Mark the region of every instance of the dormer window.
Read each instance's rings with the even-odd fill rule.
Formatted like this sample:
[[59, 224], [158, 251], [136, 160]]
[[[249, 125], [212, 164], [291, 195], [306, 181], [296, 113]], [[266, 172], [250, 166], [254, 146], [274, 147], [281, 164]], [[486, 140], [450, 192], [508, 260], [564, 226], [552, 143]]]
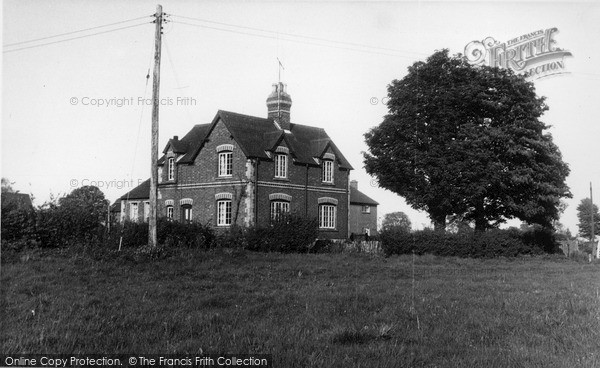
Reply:
[[167, 167], [168, 179], [169, 181], [173, 181], [175, 178], [175, 158], [172, 157], [168, 159], [168, 169]]
[[334, 165], [335, 155], [331, 153], [324, 153], [322, 161], [322, 182], [324, 183], [333, 184], [334, 180]]
[[218, 177], [231, 177], [233, 172], [232, 171], [232, 157], [233, 145], [229, 144], [224, 144], [217, 147], [218, 157]]
[[287, 162], [288, 156], [285, 154], [277, 154], [275, 157], [275, 178], [279, 178], [283, 179], [287, 178], [287, 169], [288, 165]]
[[333, 183], [334, 179], [334, 172], [333, 167], [334, 169], [333, 161], [331, 160], [323, 160], [322, 163], [322, 181], [325, 183]]
[[275, 150], [274, 160], [275, 166], [275, 178], [282, 179], [288, 179], [288, 161], [289, 149], [284, 146], [278, 146]]

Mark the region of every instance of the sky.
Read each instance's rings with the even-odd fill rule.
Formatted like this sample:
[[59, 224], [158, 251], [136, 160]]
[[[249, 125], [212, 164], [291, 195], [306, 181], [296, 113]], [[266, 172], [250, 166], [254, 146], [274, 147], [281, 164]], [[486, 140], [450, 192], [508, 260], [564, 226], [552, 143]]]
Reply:
[[[575, 234], [577, 230], [576, 204], [589, 195], [591, 182], [600, 197], [599, 129], [600, 103], [600, 51], [597, 46], [600, 35], [600, 2], [548, 2], [368, 1], [292, 2], [163, 0], [161, 4], [169, 22], [164, 29], [161, 67], [160, 151], [173, 135], [184, 136], [196, 124], [209, 123], [219, 109], [266, 117], [266, 99], [280, 74], [292, 98], [291, 122], [323, 127], [353, 166], [351, 178], [358, 181], [360, 190], [380, 203], [378, 216], [399, 210], [407, 213], [415, 229], [431, 226], [426, 213], [413, 210], [398, 195], [378, 187], [363, 167], [364, 133], [381, 122], [386, 112], [387, 84], [406, 75], [408, 66], [446, 47], [452, 54], [462, 53], [469, 42], [491, 37], [503, 42], [540, 29], [556, 27], [555, 44], [574, 55], [565, 59], [565, 74], [534, 80], [538, 95], [546, 96], [549, 111], [542, 117], [572, 172], [567, 181], [573, 195], [560, 221]], [[2, 82], [1, 175], [12, 180], [14, 189], [32, 194], [37, 205], [84, 185], [97, 185], [112, 202], [150, 176], [151, 78], [147, 81], [154, 50], [154, 26], [151, 22], [157, 2], [141, 1], [10, 0], [2, 2]]]

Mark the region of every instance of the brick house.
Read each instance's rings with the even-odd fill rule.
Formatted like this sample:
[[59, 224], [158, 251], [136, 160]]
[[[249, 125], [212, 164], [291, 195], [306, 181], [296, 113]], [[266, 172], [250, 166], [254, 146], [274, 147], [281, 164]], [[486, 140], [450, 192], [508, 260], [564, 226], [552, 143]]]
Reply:
[[[320, 237], [341, 239], [348, 237], [349, 175], [352, 167], [324, 130], [320, 128], [292, 123], [290, 117], [291, 99], [284, 84], [276, 83], [267, 99], [267, 117], [263, 118], [219, 110], [211, 123], [196, 125], [181, 139], [176, 136], [169, 140], [159, 161], [158, 197], [157, 214], [178, 221], [196, 221], [210, 224], [216, 228], [225, 229], [233, 225], [247, 226], [251, 225], [266, 226], [280, 214], [287, 213], [319, 219]], [[141, 221], [147, 218], [149, 191], [149, 182], [145, 182], [121, 198], [121, 218]]]
[[370, 236], [375, 236], [378, 234], [377, 229], [377, 207], [379, 203], [375, 201], [363, 193], [358, 190], [358, 183], [355, 179], [350, 182], [350, 195], [349, 218], [349, 232], [354, 235], [367, 234]]

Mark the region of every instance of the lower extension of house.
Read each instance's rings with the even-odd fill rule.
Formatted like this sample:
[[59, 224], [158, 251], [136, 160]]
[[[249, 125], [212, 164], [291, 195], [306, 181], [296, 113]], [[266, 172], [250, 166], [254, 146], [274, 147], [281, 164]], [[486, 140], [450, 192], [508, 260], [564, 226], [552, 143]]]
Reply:
[[[157, 211], [159, 215], [178, 221], [195, 221], [225, 230], [233, 225], [248, 226], [266, 226], [283, 213], [318, 219], [320, 238], [345, 239], [349, 234], [349, 212], [350, 198], [349, 175], [352, 167], [323, 128], [291, 123], [290, 118], [291, 99], [284, 84], [276, 83], [267, 99], [267, 118], [262, 118], [219, 110], [211, 123], [196, 125], [181, 139], [176, 136], [169, 140], [158, 163], [159, 169]], [[121, 219], [144, 221], [148, 216], [149, 180], [121, 197]]]

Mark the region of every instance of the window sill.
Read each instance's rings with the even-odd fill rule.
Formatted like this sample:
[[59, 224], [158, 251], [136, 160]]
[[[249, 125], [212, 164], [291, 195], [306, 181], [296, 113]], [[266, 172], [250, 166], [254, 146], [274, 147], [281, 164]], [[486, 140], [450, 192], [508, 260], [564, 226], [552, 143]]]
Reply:
[[289, 178], [275, 177], [272, 179], [275, 181], [277, 181], [290, 182], [290, 179]]

